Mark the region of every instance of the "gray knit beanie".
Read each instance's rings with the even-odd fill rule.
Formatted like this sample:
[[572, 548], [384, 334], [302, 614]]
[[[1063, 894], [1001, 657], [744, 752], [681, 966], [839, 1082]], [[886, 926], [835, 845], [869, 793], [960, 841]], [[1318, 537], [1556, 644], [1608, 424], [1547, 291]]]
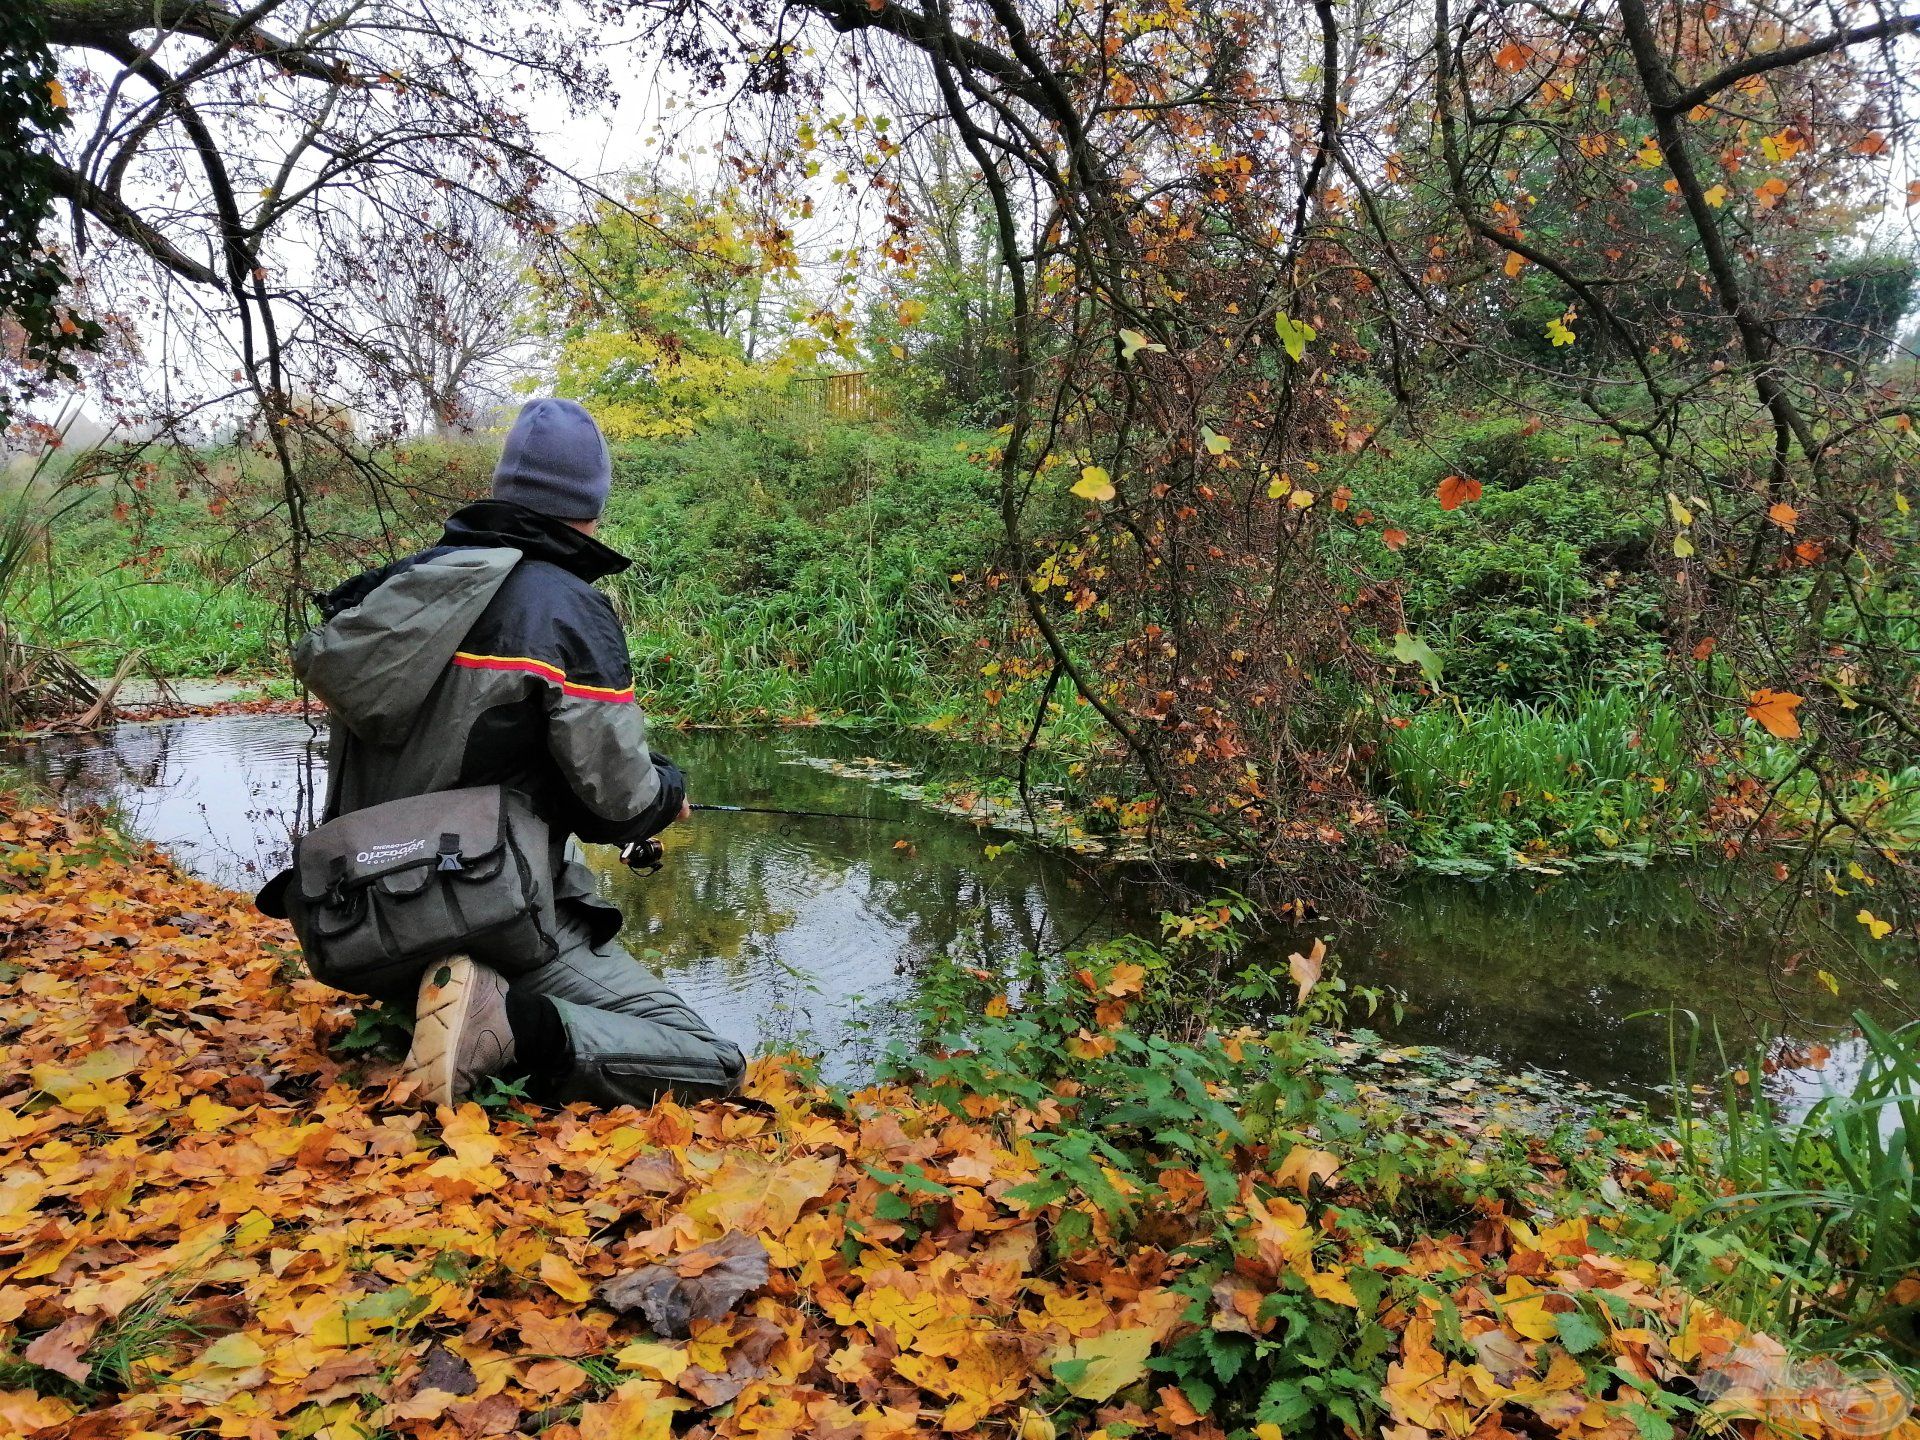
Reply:
[[577, 402], [551, 397], [531, 400], [520, 411], [508, 433], [492, 481], [493, 498], [515, 503], [556, 519], [584, 521], [600, 516], [611, 487], [611, 452], [590, 414]]

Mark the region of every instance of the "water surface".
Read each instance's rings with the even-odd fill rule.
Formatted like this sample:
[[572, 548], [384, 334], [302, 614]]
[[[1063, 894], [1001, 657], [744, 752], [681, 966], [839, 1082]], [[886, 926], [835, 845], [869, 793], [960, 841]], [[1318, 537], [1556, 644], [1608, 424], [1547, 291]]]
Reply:
[[[627, 913], [626, 946], [662, 970], [715, 1028], [751, 1047], [792, 1045], [824, 1054], [830, 1075], [857, 1076], [897, 1021], [930, 957], [946, 954], [989, 965], [1025, 950], [1050, 951], [1123, 932], [1156, 933], [1161, 895], [1125, 870], [1023, 846], [989, 859], [984, 850], [1006, 839], [817, 765], [875, 754], [924, 766], [965, 763], [954, 751], [827, 730], [694, 732], [655, 737], [687, 772], [695, 800], [853, 812], [861, 821], [704, 813], [667, 833], [668, 865], [654, 877], [631, 874], [604, 851], [591, 856], [603, 891]], [[1702, 905], [1695, 876], [1661, 869], [1493, 881], [1425, 880], [1400, 887], [1361, 923], [1275, 933], [1255, 953], [1273, 965], [1323, 932], [1351, 982], [1389, 987], [1403, 996], [1404, 1014], [1373, 1022], [1397, 1042], [1436, 1044], [1631, 1091], [1657, 1087], [1669, 1076], [1669, 1024], [1654, 1012], [1682, 1005], [1735, 1039], [1767, 1026], [1812, 1039], [1845, 1020], [1846, 1007], [1809, 979], [1820, 963], [1805, 940], [1728, 933]], [[283, 865], [301, 821], [303, 793], [322, 782], [319, 748], [306, 722], [290, 716], [233, 716], [124, 726], [99, 736], [51, 738], [10, 756], [68, 802], [110, 800], [139, 833], [169, 848], [196, 875], [249, 889]], [[1782, 977], [1790, 954], [1801, 978]]]

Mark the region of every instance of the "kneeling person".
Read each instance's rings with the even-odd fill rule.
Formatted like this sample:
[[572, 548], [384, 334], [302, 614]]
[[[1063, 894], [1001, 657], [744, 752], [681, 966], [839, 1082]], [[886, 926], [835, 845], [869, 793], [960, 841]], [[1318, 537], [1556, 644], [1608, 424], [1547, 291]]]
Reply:
[[589, 414], [573, 402], [544, 398], [525, 405], [507, 436], [489, 498], [454, 513], [438, 546], [348, 581], [320, 600], [323, 620], [295, 649], [295, 672], [330, 712], [328, 819], [387, 801], [470, 786], [501, 785], [522, 793], [550, 828], [558, 956], [510, 979], [465, 957], [432, 965], [420, 984], [408, 1073], [426, 1099], [447, 1104], [489, 1073], [528, 1072], [538, 1097], [551, 1102], [646, 1103], [665, 1090], [693, 1098], [734, 1091], [745, 1073], [739, 1047], [714, 1035], [673, 992], [616, 944], [621, 912], [595, 894], [591, 873], [570, 853], [568, 838], [620, 845], [652, 837], [687, 814], [680, 771], [647, 748], [644, 720], [635, 703], [625, 637], [612, 606], [592, 584], [631, 562], [594, 537], [612, 480], [609, 450]]

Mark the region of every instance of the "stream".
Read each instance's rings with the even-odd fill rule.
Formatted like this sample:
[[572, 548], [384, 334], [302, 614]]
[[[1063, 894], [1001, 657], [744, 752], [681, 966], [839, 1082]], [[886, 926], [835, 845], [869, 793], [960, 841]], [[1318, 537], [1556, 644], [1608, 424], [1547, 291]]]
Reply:
[[[629, 917], [623, 943], [658, 967], [717, 1029], [751, 1048], [793, 1047], [820, 1054], [829, 1078], [856, 1078], [896, 1026], [929, 957], [946, 953], [988, 966], [1024, 950], [1052, 950], [1124, 931], [1158, 933], [1155, 894], [1117, 869], [1022, 845], [989, 859], [985, 847], [1006, 839], [825, 767], [875, 757], [926, 772], [965, 762], [964, 752], [915, 739], [807, 730], [657, 733], [654, 742], [686, 770], [699, 802], [857, 812], [863, 821], [704, 813], [667, 833], [667, 866], [655, 876], [634, 875], [604, 851], [590, 856], [603, 890]], [[1668, 1010], [1682, 1006], [1735, 1042], [1761, 1028], [1811, 1042], [1845, 1022], [1848, 1007], [1811, 982], [1817, 959], [1783, 979], [1783, 942], [1719, 929], [1678, 866], [1485, 881], [1413, 880], [1395, 888], [1363, 923], [1281, 931], [1254, 946], [1254, 958], [1285, 968], [1287, 954], [1324, 933], [1347, 981], [1397, 991], [1403, 1010], [1364, 1021], [1397, 1045], [1432, 1045], [1644, 1097], [1670, 1077]], [[0, 754], [68, 804], [110, 802], [137, 833], [166, 847], [194, 874], [248, 890], [285, 863], [302, 783], [318, 784], [322, 765], [305, 720], [283, 715], [240, 715], [126, 725], [98, 735], [52, 737]]]

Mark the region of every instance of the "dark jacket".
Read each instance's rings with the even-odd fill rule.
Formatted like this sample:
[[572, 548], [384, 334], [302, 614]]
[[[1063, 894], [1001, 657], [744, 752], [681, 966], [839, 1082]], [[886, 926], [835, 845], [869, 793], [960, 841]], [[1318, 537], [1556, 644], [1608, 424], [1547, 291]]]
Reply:
[[[404, 796], [484, 784], [504, 784], [527, 795], [556, 836], [555, 874], [564, 869], [559, 847], [569, 833], [590, 842], [621, 843], [649, 837], [676, 818], [684, 791], [678, 770], [651, 755], [633, 687], [624, 634], [610, 603], [592, 584], [631, 563], [609, 547], [560, 522], [513, 504], [484, 500], [452, 515], [438, 546], [348, 581], [320, 600], [323, 619], [294, 649], [294, 672], [330, 712], [328, 817]], [[577, 876], [558, 893], [580, 892], [586, 877]]]

